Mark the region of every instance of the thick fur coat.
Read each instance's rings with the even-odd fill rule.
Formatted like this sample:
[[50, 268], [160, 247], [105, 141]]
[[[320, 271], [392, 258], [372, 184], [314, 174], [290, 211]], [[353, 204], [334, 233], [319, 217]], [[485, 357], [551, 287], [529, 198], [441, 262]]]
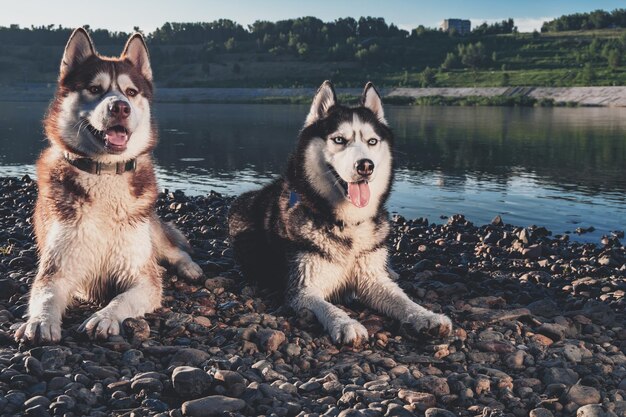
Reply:
[[193, 279], [202, 275], [202, 271], [188, 256], [188, 245], [182, 234], [171, 225], [163, 223], [155, 214], [155, 204], [158, 192], [151, 152], [158, 140], [150, 109], [153, 93], [152, 75], [146, 46], [141, 35], [131, 35], [121, 56], [115, 59], [98, 55], [86, 31], [78, 28], [70, 37], [62, 60], [57, 92], [44, 121], [45, 130], [51, 146], [42, 153], [37, 163], [38, 195], [34, 216], [34, 226], [40, 259], [38, 272], [31, 288], [27, 322], [17, 329], [16, 340], [34, 343], [58, 342], [61, 338], [61, 322], [64, 311], [76, 299], [109, 303], [84, 322], [81, 328], [91, 336], [103, 338], [119, 333], [121, 324], [125, 318], [141, 316], [158, 308], [161, 302], [163, 268], [159, 262], [170, 263], [180, 275]]
[[286, 302], [295, 309], [309, 308], [337, 343], [352, 343], [368, 337], [366, 328], [332, 303], [352, 295], [371, 307], [399, 320], [412, 324], [417, 331], [433, 330], [442, 335], [448, 335], [452, 328], [450, 320], [444, 315], [431, 312], [412, 301], [391, 278], [397, 275], [390, 269], [387, 244], [390, 228], [385, 205], [393, 182], [393, 135], [385, 119], [382, 103], [376, 89], [370, 83], [365, 87], [360, 107], [349, 108], [338, 104], [332, 84], [325, 82], [317, 92], [299, 138], [297, 148], [290, 158], [286, 174], [263, 189], [243, 194], [233, 203], [229, 218], [230, 234], [236, 257], [245, 276], [267, 287], [284, 290]]

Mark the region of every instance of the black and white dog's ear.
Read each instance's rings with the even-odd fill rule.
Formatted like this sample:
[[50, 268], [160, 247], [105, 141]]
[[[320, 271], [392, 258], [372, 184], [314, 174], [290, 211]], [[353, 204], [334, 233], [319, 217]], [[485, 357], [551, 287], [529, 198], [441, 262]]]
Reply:
[[385, 117], [383, 108], [382, 101], [378, 92], [372, 83], [368, 82], [365, 87], [363, 93], [361, 101], [363, 106], [367, 108], [372, 111], [380, 122], [386, 125], [387, 123]]
[[309, 126], [316, 121], [324, 117], [327, 113], [329, 109], [337, 103], [336, 95], [332, 84], [330, 81], [326, 80], [318, 89], [314, 98], [308, 115], [305, 121], [305, 126]]
[[84, 28], [77, 28], [72, 33], [66, 45], [60, 68], [60, 79], [62, 79], [70, 73], [75, 67], [83, 62], [91, 56], [96, 54], [92, 40]]
[[130, 60], [133, 65], [140, 69], [141, 73], [147, 80], [152, 81], [152, 71], [149, 59], [149, 55], [146, 43], [142, 35], [138, 33], [134, 33], [128, 40], [122, 54], [121, 58]]

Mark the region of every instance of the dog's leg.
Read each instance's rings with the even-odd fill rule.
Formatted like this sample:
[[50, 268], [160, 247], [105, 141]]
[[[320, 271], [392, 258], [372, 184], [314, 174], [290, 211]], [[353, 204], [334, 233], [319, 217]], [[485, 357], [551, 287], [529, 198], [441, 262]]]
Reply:
[[371, 307], [405, 323], [409, 323], [418, 331], [432, 331], [441, 336], [448, 336], [452, 330], [452, 323], [447, 316], [430, 311], [412, 301], [400, 287], [391, 279], [387, 265], [387, 249], [379, 249], [357, 260], [356, 272], [358, 281], [358, 298]]
[[367, 340], [368, 333], [365, 327], [357, 321], [349, 317], [347, 313], [326, 300], [341, 284], [340, 280], [343, 278], [344, 272], [341, 266], [329, 262], [314, 254], [308, 254], [300, 256], [293, 271], [290, 275], [290, 288], [288, 297], [290, 306], [296, 310], [307, 308], [313, 312], [335, 343], [357, 343], [362, 339]]
[[15, 332], [15, 340], [37, 344], [42, 343], [56, 343], [60, 341], [62, 316], [71, 299], [71, 292], [74, 286], [63, 274], [55, 268], [53, 263], [48, 256], [42, 256], [38, 273], [31, 289], [28, 310], [28, 320]]
[[166, 261], [175, 268], [178, 275], [191, 280], [196, 280], [203, 275], [202, 269], [193, 261], [189, 255], [191, 248], [183, 234], [174, 226], [168, 223], [165, 223], [155, 217], [152, 221], [152, 232], [154, 243], [158, 258]]
[[[47, 248], [43, 252], [39, 264], [39, 268], [31, 289], [28, 304], [28, 319], [15, 333], [15, 340], [37, 344], [50, 342], [55, 343], [61, 341], [61, 321], [66, 308], [72, 300], [72, 292], [76, 285], [70, 279], [76, 274], [81, 275], [82, 271], [71, 264], [65, 264], [65, 268], [60, 268], [60, 259], [56, 259], [60, 253]], [[59, 245], [49, 245], [55, 248]]]
[[155, 262], [149, 261], [132, 280], [130, 288], [113, 298], [107, 306], [95, 313], [81, 324], [78, 331], [83, 331], [93, 338], [105, 339], [110, 335], [119, 335], [121, 323], [127, 318], [139, 317], [155, 310], [161, 305], [162, 295], [161, 270]]

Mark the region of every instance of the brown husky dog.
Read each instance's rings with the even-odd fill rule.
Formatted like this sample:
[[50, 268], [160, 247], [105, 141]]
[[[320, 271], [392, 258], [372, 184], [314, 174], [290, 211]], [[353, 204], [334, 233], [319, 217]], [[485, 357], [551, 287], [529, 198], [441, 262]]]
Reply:
[[150, 109], [153, 94], [152, 73], [146, 44], [139, 33], [130, 37], [120, 58], [109, 58], [98, 55], [85, 29], [76, 29], [69, 39], [61, 63], [58, 89], [44, 122], [50, 145], [36, 162], [39, 192], [34, 215], [34, 226], [40, 258], [39, 269], [31, 290], [27, 322], [16, 331], [15, 340], [35, 343], [56, 342], [60, 341], [62, 315], [74, 298], [93, 301], [111, 300], [108, 305], [95, 313], [80, 326], [92, 337], [105, 338], [119, 333], [121, 323], [125, 318], [141, 316], [158, 308], [162, 297], [162, 269], [158, 262], [165, 261], [175, 267], [179, 275], [192, 279], [200, 278], [202, 271], [186, 252], [189, 248], [185, 239], [176, 228], [159, 220], [155, 213], [155, 202], [158, 194], [151, 152], [158, 140]]

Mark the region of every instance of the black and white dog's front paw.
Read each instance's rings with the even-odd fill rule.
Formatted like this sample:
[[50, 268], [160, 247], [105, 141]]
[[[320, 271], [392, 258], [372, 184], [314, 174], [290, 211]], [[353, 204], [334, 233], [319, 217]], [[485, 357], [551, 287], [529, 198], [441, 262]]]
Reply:
[[424, 313], [420, 312], [420, 313], [413, 314], [408, 317], [407, 322], [412, 325], [415, 330], [419, 332], [426, 332], [435, 336], [444, 337], [449, 336], [452, 332], [453, 327], [450, 318], [444, 315], [430, 312]]
[[58, 343], [61, 339], [61, 319], [55, 319], [49, 316], [42, 315], [29, 318], [28, 321], [20, 326], [15, 333], [15, 341], [20, 342], [35, 344]]
[[329, 326], [329, 333], [334, 343], [341, 344], [357, 344], [362, 341], [366, 341], [369, 337], [367, 329], [362, 324], [355, 320], [348, 317], [349, 318], [336, 318]]

